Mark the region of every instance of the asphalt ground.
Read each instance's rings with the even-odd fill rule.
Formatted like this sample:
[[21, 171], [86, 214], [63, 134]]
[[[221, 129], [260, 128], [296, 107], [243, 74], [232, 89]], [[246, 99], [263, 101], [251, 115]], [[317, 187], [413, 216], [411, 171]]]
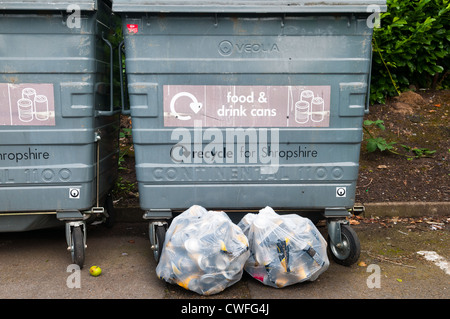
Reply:
[[[447, 265], [450, 260], [450, 231], [449, 227], [450, 215], [439, 209], [433, 214], [426, 214], [429, 210], [414, 212], [414, 219], [367, 215], [354, 221], [352, 226], [361, 241], [361, 255], [357, 263], [350, 266], [341, 266], [330, 259], [330, 267], [313, 282], [304, 282], [278, 289], [263, 285], [244, 272], [240, 281], [215, 295], [203, 296], [157, 278], [156, 265], [148, 238], [148, 221], [119, 221], [111, 229], [100, 225], [88, 225], [85, 265], [80, 271], [72, 269], [70, 254], [67, 250], [64, 228], [58, 228], [17, 233], [0, 233], [0, 299], [67, 300], [98, 300], [135, 299], [160, 302], [165, 306], [169, 299], [175, 302], [169, 310], [178, 313], [188, 304], [206, 304], [214, 300], [218, 302], [264, 302], [312, 300], [350, 300], [425, 299], [444, 300], [450, 298], [450, 272]], [[424, 258], [423, 251], [434, 252], [442, 258], [441, 263]], [[96, 278], [89, 274], [89, 268], [92, 264], [102, 267], [102, 274]], [[318, 227], [325, 237], [327, 228], [319, 222]]]

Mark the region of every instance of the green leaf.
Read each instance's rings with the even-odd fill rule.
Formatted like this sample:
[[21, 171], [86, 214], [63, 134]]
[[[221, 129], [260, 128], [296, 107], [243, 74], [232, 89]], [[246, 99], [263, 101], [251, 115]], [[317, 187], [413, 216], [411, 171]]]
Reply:
[[372, 152], [376, 151], [377, 147], [377, 142], [373, 139], [369, 139], [367, 142], [366, 148], [368, 152]]
[[386, 148], [389, 150], [393, 149], [394, 147], [392, 146], [396, 144], [396, 142], [391, 142], [387, 144]]
[[431, 68], [437, 73], [442, 73], [444, 70], [445, 69], [441, 66], [437, 65], [433, 65]]
[[412, 150], [410, 149], [412, 148], [406, 145], [401, 144], [400, 146], [407, 150], [408, 151]]
[[375, 120], [375, 125], [380, 128], [380, 129], [384, 131], [385, 130], [384, 121], [382, 120], [377, 120], [376, 122]]
[[381, 143], [377, 143], [378, 150], [379, 149], [382, 151], [386, 150], [386, 148], [385, 144]]

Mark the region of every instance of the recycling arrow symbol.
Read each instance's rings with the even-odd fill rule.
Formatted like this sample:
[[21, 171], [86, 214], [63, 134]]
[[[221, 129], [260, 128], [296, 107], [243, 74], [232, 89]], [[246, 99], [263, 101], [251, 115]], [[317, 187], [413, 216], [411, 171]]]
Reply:
[[183, 115], [178, 113], [175, 109], [175, 102], [181, 97], [186, 97], [188, 98], [192, 101], [189, 105], [190, 109], [195, 113], [193, 114], [197, 114], [203, 106], [203, 104], [199, 102], [198, 101], [196, 97], [192, 94], [188, 92], [181, 92], [177, 94], [171, 99], [170, 106], [171, 113], [178, 119], [181, 120], [190, 120], [192, 116], [188, 115]]
[[172, 160], [179, 163], [183, 162], [188, 159], [191, 153], [185, 146], [181, 144], [178, 144], [171, 148], [170, 152], [170, 156]]

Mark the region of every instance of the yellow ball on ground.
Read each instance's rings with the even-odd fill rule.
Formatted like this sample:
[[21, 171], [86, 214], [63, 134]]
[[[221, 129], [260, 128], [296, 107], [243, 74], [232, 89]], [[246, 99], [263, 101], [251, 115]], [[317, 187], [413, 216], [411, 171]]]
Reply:
[[89, 271], [90, 273], [90, 275], [95, 276], [95, 277], [100, 275], [102, 271], [100, 267], [96, 266], [92, 266]]

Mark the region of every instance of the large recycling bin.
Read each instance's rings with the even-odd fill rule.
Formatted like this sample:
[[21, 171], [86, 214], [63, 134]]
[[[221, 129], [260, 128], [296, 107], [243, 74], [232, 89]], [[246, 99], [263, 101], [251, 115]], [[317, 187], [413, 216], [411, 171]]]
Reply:
[[112, 222], [112, 201], [110, 193], [117, 175], [119, 114], [112, 104], [114, 90], [111, 86], [114, 76], [113, 61], [118, 62], [116, 49], [111, 43], [113, 16], [110, 3], [99, 0], [69, 1], [0, 1], [0, 232], [25, 231], [52, 227], [65, 226], [68, 249], [72, 255], [72, 261], [82, 267], [84, 261], [86, 242], [86, 223], [97, 217], [107, 219], [107, 224]]
[[166, 1], [114, 0], [113, 8], [122, 18], [126, 57], [126, 69], [140, 203], [145, 218], [150, 219], [150, 238], [157, 258], [166, 219], [194, 204], [227, 211], [231, 214], [271, 206], [279, 212], [288, 211], [306, 212], [313, 217], [327, 217], [330, 245], [334, 258], [342, 264], [353, 264], [359, 256], [359, 241], [345, 219], [354, 206], [363, 117], [366, 112], [370, 82], [372, 27], [376, 13], [386, 9], [385, 0], [256, 1], [250, 0], [215, 2], [196, 0], [170, 0]]

